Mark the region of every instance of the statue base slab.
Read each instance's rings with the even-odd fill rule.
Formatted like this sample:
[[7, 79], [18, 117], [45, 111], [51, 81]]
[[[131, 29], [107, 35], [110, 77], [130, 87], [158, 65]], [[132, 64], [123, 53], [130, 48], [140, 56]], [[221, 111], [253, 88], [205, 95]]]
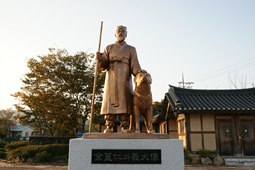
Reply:
[[83, 134], [83, 138], [71, 139], [69, 146], [69, 153], [68, 170], [82, 170], [86, 169], [91, 170], [98, 170], [102, 169], [107, 170], [137, 170], [135, 169], [144, 170], [152, 170], [156, 169], [165, 170], [184, 170], [184, 164], [183, 141], [176, 139], [170, 139], [169, 135], [165, 134], [147, 134], [143, 133], [137, 134], [133, 133], [127, 134], [115, 133], [109, 134], [95, 133]]

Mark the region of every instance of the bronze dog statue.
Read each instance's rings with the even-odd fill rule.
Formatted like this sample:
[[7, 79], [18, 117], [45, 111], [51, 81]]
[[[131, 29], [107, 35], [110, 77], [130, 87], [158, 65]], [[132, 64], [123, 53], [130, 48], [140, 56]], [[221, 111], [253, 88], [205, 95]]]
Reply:
[[140, 115], [142, 115], [144, 119], [144, 121], [147, 131], [147, 133], [154, 133], [152, 123], [152, 99], [151, 88], [150, 84], [152, 83], [151, 75], [144, 70], [140, 71], [142, 72], [137, 73], [134, 80], [135, 84], [134, 97], [134, 113], [133, 118], [134, 116], [133, 122], [135, 122], [135, 131], [136, 133], [140, 133]]

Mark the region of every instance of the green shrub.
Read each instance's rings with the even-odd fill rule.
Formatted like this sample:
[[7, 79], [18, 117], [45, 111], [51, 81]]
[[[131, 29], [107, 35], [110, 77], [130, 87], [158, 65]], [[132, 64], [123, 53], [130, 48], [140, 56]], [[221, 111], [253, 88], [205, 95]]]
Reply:
[[16, 149], [21, 147], [26, 146], [28, 145], [28, 141], [15, 141], [13, 142], [12, 142], [8, 144], [5, 145], [5, 148], [9, 151]]
[[190, 155], [191, 153], [191, 152], [186, 150], [185, 148], [184, 150], [184, 156], [185, 160], [190, 161], [191, 159]]
[[6, 144], [7, 143], [1, 142], [0, 143], [0, 148], [4, 148]]
[[46, 151], [54, 156], [63, 155], [68, 154], [69, 149], [69, 145], [67, 144], [48, 144], [50, 145], [46, 145], [40, 146], [44, 149], [42, 150], [48, 150]]
[[68, 155], [69, 145], [67, 144], [51, 144], [49, 145], [30, 145], [21, 147], [11, 151], [11, 152], [8, 153], [8, 160], [10, 161], [14, 161], [25, 162], [30, 158], [36, 162], [51, 162], [53, 157], [58, 156], [66, 156]]
[[8, 153], [8, 157], [7, 159], [11, 161], [26, 162], [27, 159], [30, 158], [34, 158], [37, 153], [39, 153], [40, 149], [38, 146], [34, 145], [35, 146], [31, 145], [27, 145], [29, 146], [24, 146], [16, 149], [9, 152]]
[[62, 137], [58, 136], [60, 137], [44, 136], [30, 136], [29, 139], [29, 144], [38, 145], [56, 144], [69, 144], [69, 140], [76, 137], [73, 136], [68, 136], [70, 137], [64, 136]]
[[217, 152], [216, 151], [204, 150], [199, 150], [198, 153], [200, 156], [205, 158], [208, 157], [212, 159], [216, 157], [217, 156]]
[[63, 163], [68, 162], [68, 154], [65, 155], [53, 156], [51, 159], [52, 162], [59, 162]]
[[5, 141], [10, 142], [8, 143], [16, 141], [20, 141], [21, 136], [17, 136], [13, 137], [10, 137], [5, 139]]
[[7, 153], [2, 151], [0, 151], [0, 159], [6, 159], [7, 157]]
[[39, 163], [50, 162], [52, 155], [48, 153], [46, 152], [48, 151], [42, 151], [44, 152], [40, 152], [35, 155], [35, 162]]

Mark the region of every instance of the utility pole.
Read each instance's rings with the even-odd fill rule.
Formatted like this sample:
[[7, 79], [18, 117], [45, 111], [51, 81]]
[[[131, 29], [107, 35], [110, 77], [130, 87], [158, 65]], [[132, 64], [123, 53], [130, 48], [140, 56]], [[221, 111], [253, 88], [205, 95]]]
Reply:
[[182, 81], [181, 82], [177, 82], [179, 83], [179, 87], [190, 89], [191, 89], [193, 84], [195, 83], [193, 82], [185, 82], [184, 79], [184, 75], [182, 72]]

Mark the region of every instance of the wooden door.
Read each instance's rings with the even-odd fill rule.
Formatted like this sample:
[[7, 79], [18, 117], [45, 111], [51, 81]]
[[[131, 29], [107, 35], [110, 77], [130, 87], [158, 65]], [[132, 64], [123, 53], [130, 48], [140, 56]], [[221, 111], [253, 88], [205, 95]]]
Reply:
[[227, 156], [233, 155], [234, 154], [234, 150], [233, 148], [234, 144], [233, 135], [233, 127], [231, 119], [228, 119], [224, 120], [218, 120], [218, 133], [219, 149], [220, 155]]
[[243, 154], [248, 156], [255, 155], [255, 135], [254, 131], [255, 127], [254, 122], [253, 120], [240, 120], [240, 135], [239, 139], [240, 139], [242, 144], [242, 148]]

